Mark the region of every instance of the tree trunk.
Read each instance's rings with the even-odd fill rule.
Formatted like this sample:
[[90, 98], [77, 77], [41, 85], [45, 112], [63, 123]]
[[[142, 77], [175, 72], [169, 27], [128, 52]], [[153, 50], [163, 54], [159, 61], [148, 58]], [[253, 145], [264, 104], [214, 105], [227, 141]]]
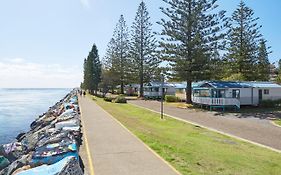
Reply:
[[124, 94], [124, 82], [122, 80], [121, 85], [121, 94]]
[[141, 43], [140, 48], [140, 58], [141, 59], [140, 62], [141, 60], [140, 64], [141, 62], [140, 69], [140, 97], [143, 97], [143, 91], [144, 75], [144, 35], [143, 22], [144, 24], [143, 17], [143, 11], [141, 14], [141, 36], [140, 36], [141, 41], [140, 45]]
[[138, 96], [143, 97], [144, 96], [143, 83], [141, 83], [140, 86], [140, 95]]
[[189, 80], [187, 80], [186, 95], [186, 103], [188, 104], [192, 104], [192, 98], [191, 100], [192, 92], [192, 82]]
[[[190, 64], [188, 65], [192, 67], [192, 46], [191, 48], [190, 44], [192, 40], [192, 21], [189, 21], [188, 24], [187, 39], [188, 41], [186, 62]], [[188, 104], [192, 104], [191, 96], [192, 92], [192, 82], [190, 77], [192, 77], [192, 68], [189, 69], [191, 70], [186, 71], [186, 78], [187, 82], [186, 91], [186, 103]], [[188, 6], [188, 11], [189, 15], [192, 15], [192, 6], [191, 1], [189, 1]]]
[[143, 88], [144, 80], [143, 70], [143, 66], [141, 66], [142, 68], [141, 67], [140, 80], [140, 95], [138, 96], [143, 97], [144, 96], [144, 92]]

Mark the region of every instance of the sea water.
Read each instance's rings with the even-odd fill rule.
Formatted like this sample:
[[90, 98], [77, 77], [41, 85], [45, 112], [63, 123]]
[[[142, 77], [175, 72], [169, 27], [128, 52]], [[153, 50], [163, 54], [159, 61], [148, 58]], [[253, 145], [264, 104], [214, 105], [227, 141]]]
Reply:
[[14, 141], [16, 136], [20, 133], [28, 131], [30, 128], [30, 124], [37, 118], [46, 111], [57, 102], [61, 99], [66, 96], [71, 89], [0, 89], [0, 144], [8, 143]]

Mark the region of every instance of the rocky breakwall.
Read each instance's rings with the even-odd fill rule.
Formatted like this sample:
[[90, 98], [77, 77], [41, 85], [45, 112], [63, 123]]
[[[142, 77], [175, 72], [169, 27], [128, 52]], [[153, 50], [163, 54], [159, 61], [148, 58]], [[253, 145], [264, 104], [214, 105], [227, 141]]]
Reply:
[[82, 142], [80, 114], [78, 104], [78, 99], [76, 91], [73, 90], [63, 99], [52, 107], [45, 113], [33, 122], [30, 126], [31, 130], [26, 133], [19, 134], [15, 142], [7, 144], [0, 145], [0, 175], [83, 175], [79, 159], [79, 148]]

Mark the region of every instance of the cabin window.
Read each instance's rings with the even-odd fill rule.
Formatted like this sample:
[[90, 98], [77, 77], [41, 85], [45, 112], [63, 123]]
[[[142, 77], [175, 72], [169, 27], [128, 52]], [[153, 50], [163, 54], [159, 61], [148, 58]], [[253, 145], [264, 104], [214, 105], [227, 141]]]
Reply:
[[265, 95], [269, 95], [269, 89], [264, 89], [264, 93]]
[[225, 90], [218, 90], [218, 98], [225, 98]]
[[238, 89], [236, 90], [232, 90], [232, 98], [236, 98], [239, 99], [240, 97], [240, 90]]
[[199, 94], [200, 92], [200, 95], [198, 96], [203, 97], [210, 97], [210, 93], [209, 90], [200, 90]]
[[193, 92], [193, 96], [196, 97], [200, 97], [200, 91], [198, 90], [194, 90]]
[[159, 92], [159, 88], [154, 88], [154, 92]]
[[210, 97], [217, 98], [225, 98], [225, 90], [223, 89], [213, 89], [212, 92], [212, 96]]

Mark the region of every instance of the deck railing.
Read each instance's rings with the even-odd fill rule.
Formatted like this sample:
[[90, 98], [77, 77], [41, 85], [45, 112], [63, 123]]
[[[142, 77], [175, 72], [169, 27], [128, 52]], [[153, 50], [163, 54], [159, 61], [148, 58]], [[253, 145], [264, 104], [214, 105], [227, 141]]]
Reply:
[[203, 97], [192, 97], [192, 102], [194, 103], [207, 105], [224, 106], [235, 106], [239, 108], [240, 108], [240, 101], [238, 99], [234, 98], [219, 98]]

